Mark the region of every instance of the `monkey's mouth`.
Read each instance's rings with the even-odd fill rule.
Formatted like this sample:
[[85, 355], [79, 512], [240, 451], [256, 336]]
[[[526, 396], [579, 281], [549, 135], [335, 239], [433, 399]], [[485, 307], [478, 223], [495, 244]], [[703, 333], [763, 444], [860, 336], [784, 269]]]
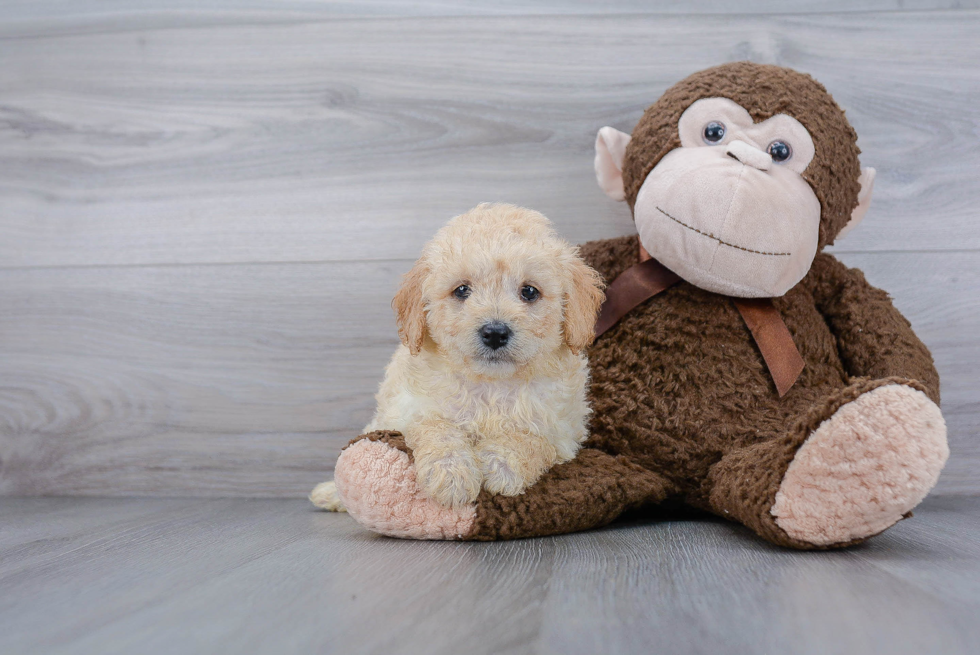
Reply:
[[700, 235], [713, 240], [722, 245], [737, 249], [749, 253], [768, 256], [791, 256], [790, 252], [767, 252], [749, 248], [727, 242], [716, 236], [698, 229], [669, 214], [660, 207], [655, 207], [659, 212], [672, 221]]

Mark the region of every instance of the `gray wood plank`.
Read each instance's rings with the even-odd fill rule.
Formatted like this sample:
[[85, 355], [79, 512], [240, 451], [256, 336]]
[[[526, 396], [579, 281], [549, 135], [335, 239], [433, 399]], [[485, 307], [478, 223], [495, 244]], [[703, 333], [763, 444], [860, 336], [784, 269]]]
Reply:
[[[390, 302], [400, 275], [411, 261], [349, 263], [26, 269], [0, 271], [0, 462], [0, 494], [301, 496], [330, 473], [339, 448], [366, 424], [373, 409], [373, 394], [397, 340]], [[980, 489], [975, 473], [980, 464], [980, 407], [975, 375], [980, 365], [980, 305], [980, 252], [848, 254], [844, 262], [864, 269], [872, 283], [888, 289], [925, 342], [933, 349], [943, 380], [943, 407], [949, 426], [953, 455], [938, 489], [944, 493], [977, 493]]]
[[248, 22], [279, 22], [384, 17], [421, 17], [563, 15], [674, 14], [803, 14], [839, 12], [949, 10], [974, 9], [980, 7], [978, 0], [827, 0], [818, 4], [804, 0], [753, 0], [734, 3], [721, 0], [660, 0], [655, 3], [642, 0], [607, 0], [600, 4], [586, 0], [497, 0], [491, 3], [474, 0], [275, 0], [209, 0], [205, 3], [188, 0], [82, 0], [3, 0], [0, 4], [0, 13], [4, 18], [0, 34], [23, 32], [26, 26], [47, 33], [69, 29], [146, 26], [170, 22], [176, 25]]
[[[304, 501], [248, 500], [182, 501], [145, 499], [146, 517], [116, 518], [117, 511], [130, 512], [133, 501], [100, 499], [0, 499], [0, 521], [19, 532], [21, 543], [0, 549], [0, 650], [10, 652], [83, 653], [129, 652], [592, 653], [676, 652], [691, 653], [973, 653], [980, 634], [980, 498], [929, 498], [913, 517], [861, 547], [844, 551], [799, 553], [770, 547], [739, 526], [715, 520], [634, 520], [597, 531], [551, 538], [495, 543], [405, 542], [370, 535], [346, 516], [311, 511]], [[49, 536], [68, 508], [74, 511], [78, 525]], [[47, 551], [24, 559], [24, 545]]]
[[373, 410], [373, 395], [385, 365], [398, 343], [390, 303], [399, 275], [409, 263], [366, 263], [358, 264], [219, 266], [22, 271], [5, 271], [0, 286], [0, 378], [6, 382], [0, 392], [0, 490], [7, 493], [158, 494], [198, 494], [237, 495], [297, 495], [328, 473], [340, 448], [367, 423]]
[[130, 264], [393, 259], [413, 258], [422, 242], [447, 218], [483, 200], [508, 200], [543, 210], [576, 242], [631, 230], [626, 207], [605, 199], [594, 183], [591, 163], [594, 134], [604, 123], [630, 130], [644, 108], [667, 86], [700, 68], [736, 59], [781, 63], [813, 73], [836, 95], [860, 133], [865, 163], [879, 168], [876, 198], [865, 224], [840, 246], [847, 251], [980, 249], [974, 187], [980, 171], [977, 89], [980, 85], [980, 12], [942, 11], [806, 15], [409, 18], [254, 24], [170, 25], [150, 13], [141, 29], [45, 36], [10, 25], [0, 48], [0, 267]]

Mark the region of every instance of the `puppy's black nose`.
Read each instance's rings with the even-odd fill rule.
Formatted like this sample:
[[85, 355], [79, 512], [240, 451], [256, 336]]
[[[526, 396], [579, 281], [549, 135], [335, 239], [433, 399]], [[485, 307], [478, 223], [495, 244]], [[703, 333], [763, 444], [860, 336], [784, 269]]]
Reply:
[[504, 347], [507, 343], [512, 333], [511, 329], [504, 323], [497, 321], [493, 321], [482, 326], [479, 332], [482, 341], [485, 345], [494, 350]]

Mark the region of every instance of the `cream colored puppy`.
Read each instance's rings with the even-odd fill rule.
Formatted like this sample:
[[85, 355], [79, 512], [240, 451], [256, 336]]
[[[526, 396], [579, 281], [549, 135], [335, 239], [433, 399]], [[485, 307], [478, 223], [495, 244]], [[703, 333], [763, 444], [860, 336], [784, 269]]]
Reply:
[[[457, 506], [473, 502], [482, 488], [494, 494], [519, 495], [552, 466], [573, 459], [587, 435], [587, 360], [582, 351], [593, 341], [596, 316], [603, 299], [601, 278], [577, 255], [577, 249], [558, 237], [546, 217], [535, 211], [505, 204], [483, 204], [452, 220], [425, 246], [421, 257], [405, 278], [393, 302], [402, 344], [394, 354], [377, 395], [377, 412], [364, 431], [399, 430], [413, 451], [418, 483], [425, 494], [442, 505]], [[319, 485], [310, 496], [315, 505], [327, 509], [344, 510], [333, 481]]]

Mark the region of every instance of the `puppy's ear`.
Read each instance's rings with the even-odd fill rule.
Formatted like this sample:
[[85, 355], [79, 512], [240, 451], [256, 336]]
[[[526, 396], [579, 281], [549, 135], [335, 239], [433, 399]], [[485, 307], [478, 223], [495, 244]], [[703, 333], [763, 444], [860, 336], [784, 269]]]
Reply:
[[604, 300], [603, 281], [597, 272], [589, 266], [573, 251], [566, 264], [567, 276], [566, 298], [563, 329], [564, 340], [571, 350], [576, 354], [590, 346], [595, 337], [595, 325], [598, 313]]
[[428, 267], [419, 260], [408, 273], [403, 276], [402, 283], [392, 302], [392, 306], [395, 311], [399, 335], [401, 342], [408, 347], [412, 355], [417, 355], [421, 350], [426, 334], [426, 317], [422, 292], [422, 285], [429, 272]]

